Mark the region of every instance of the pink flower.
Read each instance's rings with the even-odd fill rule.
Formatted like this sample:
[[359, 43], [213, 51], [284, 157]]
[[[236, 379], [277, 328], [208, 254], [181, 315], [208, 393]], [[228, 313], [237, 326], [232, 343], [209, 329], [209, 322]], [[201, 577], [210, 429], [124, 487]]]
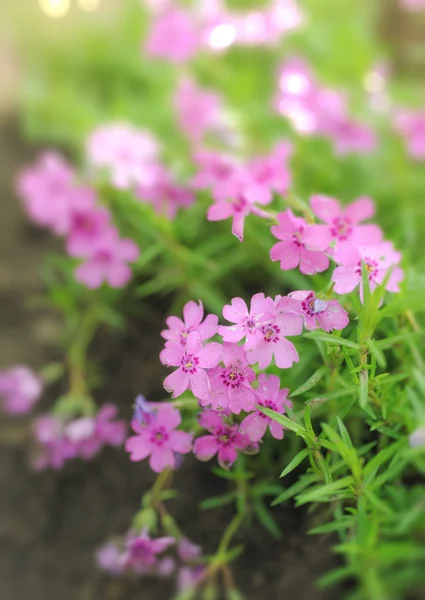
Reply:
[[96, 553], [96, 561], [98, 568], [109, 573], [109, 574], [117, 576], [124, 572], [123, 558], [122, 554], [117, 545], [111, 542], [108, 542], [101, 547]]
[[424, 447], [425, 445], [425, 426], [421, 426], [416, 429], [410, 434], [408, 439], [409, 441], [409, 446], [412, 448]]
[[10, 414], [23, 414], [29, 412], [40, 398], [43, 389], [42, 380], [27, 367], [18, 365], [8, 370], [0, 372], [0, 395], [3, 399], [2, 406], [3, 411]]
[[185, 347], [189, 333], [195, 331], [199, 333], [203, 341], [208, 340], [216, 334], [218, 329], [218, 316], [209, 313], [204, 320], [204, 310], [202, 302], [199, 299], [198, 303], [190, 301], [184, 305], [183, 312], [183, 321], [179, 318], [175, 316], [171, 316], [166, 319], [168, 329], [161, 331], [161, 336], [168, 341], [173, 341], [178, 343]]
[[[259, 386], [256, 392], [256, 403], [272, 410], [280, 414], [285, 413], [285, 406], [292, 407], [292, 402], [287, 399], [289, 391], [287, 388], [280, 390], [280, 378], [272, 374], [267, 377], [263, 372], [258, 377]], [[278, 423], [260, 411], [256, 410], [245, 418], [241, 423], [240, 428], [241, 432], [247, 434], [251, 442], [258, 442], [263, 438], [268, 425], [271, 435], [276, 439], [283, 439], [284, 435], [283, 426]]]
[[402, 135], [407, 146], [407, 151], [412, 158], [418, 160], [425, 160], [425, 111], [412, 111], [402, 110], [395, 114], [395, 126], [398, 132]]
[[234, 156], [222, 153], [204, 150], [195, 153], [194, 157], [194, 161], [199, 170], [193, 179], [192, 184], [197, 189], [210, 188], [214, 188], [225, 180], [229, 180], [242, 167]]
[[348, 313], [342, 308], [338, 301], [334, 300], [324, 300], [317, 297], [313, 291], [303, 290], [291, 292], [287, 298], [283, 298], [280, 302], [280, 307], [290, 312], [294, 311], [303, 316], [305, 325], [308, 330], [314, 330], [319, 327], [327, 332], [344, 329], [349, 323]]
[[291, 174], [287, 164], [292, 152], [292, 147], [290, 143], [286, 142], [280, 142], [275, 148], [270, 155], [256, 158], [250, 162], [249, 169], [254, 179], [259, 185], [279, 194], [284, 195], [288, 192], [291, 184]]
[[258, 184], [246, 170], [240, 169], [227, 179], [218, 183], [213, 191], [215, 202], [208, 210], [207, 217], [208, 221], [217, 221], [226, 219], [232, 217], [232, 232], [241, 242], [243, 241], [244, 225], [245, 218], [250, 214], [265, 218], [269, 218], [268, 214], [256, 205], [267, 205], [273, 200], [270, 191], [267, 187]]
[[188, 78], [180, 79], [174, 99], [178, 122], [180, 128], [194, 144], [199, 144], [208, 132], [218, 129], [222, 123], [222, 103], [219, 95], [209, 90], [204, 89], [198, 86], [194, 80]]
[[425, 9], [425, 0], [399, 0], [399, 3], [401, 7], [410, 12], [421, 11], [421, 10]]
[[145, 530], [140, 534], [130, 533], [127, 537], [125, 544], [125, 549], [123, 553], [122, 558], [125, 568], [132, 571], [140, 574], [149, 573], [158, 568], [158, 554], [162, 554], [166, 550], [175, 543], [175, 539], [171, 536], [151, 539]]
[[197, 26], [191, 13], [185, 10], [176, 8], [177, 9], [170, 8], [158, 17], [152, 25], [145, 47], [145, 53], [152, 57], [161, 58], [176, 63], [183, 63], [191, 59], [197, 52], [199, 48], [200, 40]]
[[63, 222], [67, 217], [70, 206], [69, 194], [74, 184], [75, 174], [71, 167], [58, 153], [49, 152], [42, 155], [34, 166], [29, 167], [20, 174], [17, 184], [18, 193], [23, 198], [26, 210], [29, 216], [36, 224], [50, 228], [56, 233], [62, 234], [64, 229]]
[[403, 270], [397, 266], [401, 259], [400, 253], [395, 250], [391, 242], [382, 242], [381, 244], [371, 247], [342, 247], [335, 255], [335, 261], [341, 265], [336, 267], [332, 276], [332, 280], [335, 284], [334, 288], [336, 293], [341, 294], [350, 293], [360, 284], [360, 297], [363, 298], [362, 268], [362, 264], [365, 264], [371, 291], [383, 282], [389, 270], [392, 270], [385, 288], [389, 291], [399, 292], [399, 284], [403, 278]]
[[201, 436], [194, 441], [194, 452], [197, 458], [202, 461], [207, 461], [217, 454], [219, 464], [222, 468], [227, 469], [235, 462], [238, 450], [245, 450], [251, 444], [248, 436], [240, 432], [237, 425], [230, 425], [225, 422], [222, 415], [217, 412], [208, 410], [201, 413], [199, 420], [199, 424], [210, 432], [210, 435]]
[[362, 221], [369, 219], [375, 214], [375, 208], [373, 200], [368, 197], [361, 197], [344, 208], [340, 204], [336, 199], [323, 195], [315, 195], [311, 197], [310, 202], [313, 213], [320, 219], [326, 223], [328, 227], [329, 236], [337, 243], [337, 248], [342, 243], [348, 242], [355, 245], [365, 245], [372, 246], [378, 244], [382, 241], [382, 231], [378, 226], [371, 224], [361, 224]]
[[151, 181], [143, 185], [137, 186], [136, 195], [142, 202], [146, 202], [152, 205], [157, 214], [166, 216], [170, 220], [175, 219], [178, 209], [183, 208], [187, 208], [193, 204], [195, 200], [194, 194], [189, 188], [182, 186], [175, 182], [171, 174], [163, 168], [158, 166]]
[[93, 243], [86, 257], [86, 261], [77, 267], [75, 274], [76, 279], [90, 288], [97, 288], [101, 286], [103, 282], [107, 282], [111, 287], [118, 288], [123, 287], [130, 280], [132, 272], [127, 263], [133, 262], [138, 258], [139, 250], [135, 243], [131, 240], [127, 239], [120, 239], [116, 230], [111, 228], [106, 231], [102, 236], [93, 240]]
[[139, 130], [128, 124], [122, 123], [112, 123], [100, 127], [93, 131], [88, 138], [86, 144], [87, 161], [94, 168], [108, 171], [113, 185], [119, 189], [127, 189], [135, 185], [149, 184], [155, 176], [159, 150], [157, 141], [150, 132]]
[[251, 384], [255, 377], [254, 371], [249, 367], [245, 350], [241, 347], [234, 344], [224, 344], [223, 348], [222, 361], [225, 367], [217, 367], [210, 375], [211, 393], [206, 400], [201, 400], [202, 405], [212, 404], [212, 408], [221, 410], [226, 409], [235, 414], [239, 414], [242, 410], [249, 411], [253, 409], [255, 400], [254, 393]]
[[36, 456], [33, 462], [33, 467], [37, 470], [43, 470], [47, 468], [52, 468], [57, 470], [63, 467], [65, 462], [77, 456], [77, 448], [75, 444], [64, 435], [64, 422], [60, 419], [46, 415], [38, 418], [34, 424], [34, 434], [38, 447]]
[[326, 123], [322, 129], [322, 133], [328, 136], [334, 144], [335, 152], [340, 155], [344, 155], [352, 153], [367, 154], [372, 152], [376, 149], [377, 143], [377, 139], [375, 133], [371, 127], [366, 124], [358, 122], [345, 115], [338, 116], [330, 115]]
[[179, 368], [166, 378], [164, 382], [164, 388], [169, 392], [173, 393], [173, 398], [180, 396], [189, 386], [196, 398], [203, 399], [207, 398], [210, 390], [210, 384], [206, 370], [216, 367], [220, 360], [223, 348], [221, 344], [214, 342], [202, 347], [202, 342], [201, 333], [197, 331], [193, 331], [188, 334], [186, 344], [184, 347], [179, 343], [171, 341], [167, 342], [165, 348], [160, 355], [161, 362], [166, 365], [178, 367]]
[[290, 368], [294, 362], [299, 362], [299, 356], [293, 343], [287, 340], [285, 336], [293, 336], [301, 334], [303, 325], [301, 317], [296, 314], [286, 313], [280, 314], [279, 304], [276, 309], [276, 315], [271, 322], [261, 327], [260, 334], [260, 339], [254, 348], [247, 353], [248, 361], [251, 365], [258, 363], [260, 369], [263, 370], [268, 366], [274, 357], [276, 366], [280, 368]]
[[176, 469], [176, 458], [175, 453], [182, 454], [186, 454], [191, 451], [192, 443], [192, 436], [184, 431], [176, 430], [181, 423], [181, 417], [180, 412], [169, 404], [165, 404], [157, 409], [156, 417], [142, 424], [134, 419], [131, 426], [137, 435], [128, 438], [125, 445], [127, 452], [130, 452], [130, 461], [140, 461], [150, 456], [149, 463], [152, 470], [158, 473], [167, 468]]
[[263, 327], [274, 320], [274, 310], [272, 298], [267, 297], [262, 293], [258, 293], [252, 297], [250, 311], [243, 299], [237, 297], [232, 299], [231, 304], [223, 306], [223, 315], [226, 320], [235, 324], [230, 326], [219, 326], [218, 331], [225, 342], [237, 343], [244, 338], [247, 338], [244, 347], [247, 350], [254, 348], [262, 338], [261, 332]]
[[101, 237], [111, 228], [111, 218], [110, 213], [106, 208], [98, 206], [95, 191], [85, 188], [76, 188], [70, 192], [70, 208], [65, 232], [67, 235], [67, 240], [66, 244], [68, 253], [72, 256], [77, 257], [84, 257], [90, 254], [93, 248]]
[[276, 244], [271, 248], [270, 255], [272, 261], [280, 260], [280, 265], [283, 270], [290, 270], [299, 266], [301, 273], [308, 275], [312, 275], [325, 270], [329, 267], [329, 259], [324, 253], [328, 248], [331, 238], [327, 227], [320, 225], [309, 225], [302, 217], [295, 217], [289, 208], [286, 211], [277, 215], [278, 225], [271, 228], [273, 235], [281, 241]]

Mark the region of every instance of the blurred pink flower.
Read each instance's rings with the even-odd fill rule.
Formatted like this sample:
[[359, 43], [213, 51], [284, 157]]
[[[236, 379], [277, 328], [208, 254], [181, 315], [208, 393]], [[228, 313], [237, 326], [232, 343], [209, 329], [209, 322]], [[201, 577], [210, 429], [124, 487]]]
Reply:
[[75, 272], [76, 279], [90, 288], [98, 288], [105, 282], [112, 287], [117, 288], [125, 286], [131, 278], [132, 271], [128, 264], [135, 261], [139, 255], [139, 250], [136, 244], [130, 239], [120, 239], [116, 230], [110, 227], [102, 236], [93, 240], [93, 245], [88, 249], [84, 262], [78, 266]]
[[288, 142], [283, 141], [278, 143], [270, 154], [265, 156], [260, 156], [250, 161], [248, 168], [254, 179], [260, 186], [263, 186], [273, 192], [283, 195], [287, 193], [291, 185], [292, 177], [288, 166], [288, 162], [292, 152], [292, 145]]
[[42, 380], [27, 367], [19, 365], [5, 371], [0, 371], [0, 398], [2, 398], [2, 410], [7, 413], [12, 414], [23, 414], [29, 412], [39, 399], [43, 390]]
[[152, 23], [144, 48], [144, 52], [149, 56], [156, 58], [161, 58], [176, 63], [183, 63], [191, 59], [198, 51], [200, 44], [200, 36], [197, 24], [191, 12], [178, 8], [170, 8], [157, 16], [156, 20]]
[[183, 208], [187, 208], [195, 202], [195, 197], [192, 190], [175, 182], [172, 175], [165, 168], [158, 166], [150, 182], [138, 186], [136, 190], [136, 195], [139, 200], [146, 202], [152, 205], [157, 214], [165, 216], [172, 221], [175, 218], [179, 209]]
[[420, 160], [425, 160], [425, 111], [415, 111], [399, 110], [395, 116], [395, 126], [397, 130], [403, 137], [409, 154], [413, 159]]
[[71, 256], [78, 257], [83, 257], [89, 255], [98, 241], [111, 227], [111, 216], [109, 210], [103, 207], [97, 205], [97, 198], [95, 192], [88, 188], [76, 188], [71, 190], [69, 195], [70, 205], [67, 224], [65, 232], [67, 237], [66, 244], [67, 251]]
[[127, 189], [138, 184], [149, 184], [155, 176], [159, 150], [158, 142], [150, 132], [138, 129], [129, 124], [123, 123], [110, 123], [99, 127], [90, 134], [86, 142], [86, 153], [88, 162], [91, 167], [98, 170], [104, 170], [109, 174], [112, 185], [120, 189]]

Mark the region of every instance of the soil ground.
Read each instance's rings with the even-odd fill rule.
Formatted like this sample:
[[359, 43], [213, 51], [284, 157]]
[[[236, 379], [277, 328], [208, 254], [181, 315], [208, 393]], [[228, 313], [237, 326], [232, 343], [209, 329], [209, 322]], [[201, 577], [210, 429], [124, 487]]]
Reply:
[[[59, 472], [34, 473], [29, 466], [30, 431], [28, 419], [11, 419], [0, 416], [0, 600], [169, 600], [172, 595], [172, 582], [150, 579], [132, 581], [106, 577], [97, 571], [93, 558], [94, 551], [108, 536], [124, 533], [140, 503], [141, 494], [148, 489], [153, 479], [152, 473], [141, 463], [132, 464], [123, 450], [107, 450], [90, 463], [72, 462]], [[21, 362], [36, 368], [54, 356], [59, 325], [54, 314], [45, 309], [36, 308], [31, 300], [42, 289], [37, 269], [44, 253], [55, 245], [49, 236], [32, 228], [26, 221], [12, 190], [17, 171], [35, 155], [21, 140], [14, 127], [3, 125], [0, 131], [0, 369]], [[245, 543], [246, 550], [234, 565], [235, 578], [248, 600], [277, 600], [296, 597], [300, 600], [330, 600], [343, 598], [342, 590], [318, 592], [313, 582], [335, 564], [328, 539], [306, 535], [306, 515], [285, 504], [274, 512], [285, 536], [281, 542], [273, 541], [266, 532], [257, 526], [243, 532], [236, 541]], [[162, 371], [158, 359], [162, 322], [132, 324], [127, 332], [97, 341], [94, 351], [108, 379], [98, 397], [101, 402], [113, 401], [118, 403], [123, 417], [129, 419], [134, 398], [141, 390], [151, 400], [160, 397]], [[207, 466], [188, 458], [176, 478], [181, 495], [173, 502], [172, 511], [187, 534], [209, 552], [214, 551], [222, 530], [232, 516], [229, 510], [198, 512], [195, 506], [206, 496], [219, 493], [226, 484], [212, 476]]]

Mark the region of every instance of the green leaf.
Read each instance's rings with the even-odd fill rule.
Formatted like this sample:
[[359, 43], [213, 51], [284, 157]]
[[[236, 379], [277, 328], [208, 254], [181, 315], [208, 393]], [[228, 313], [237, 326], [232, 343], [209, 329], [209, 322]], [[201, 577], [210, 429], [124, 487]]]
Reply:
[[323, 376], [325, 372], [329, 370], [327, 366], [322, 366], [301, 386], [299, 387], [293, 392], [288, 396], [291, 398], [297, 396], [307, 391], [313, 387]]
[[310, 452], [310, 451], [309, 447], [305, 449], [301, 450], [290, 462], [282, 472], [280, 476], [282, 478], [284, 477], [292, 471], [308, 456]]
[[278, 540], [282, 538], [282, 534], [272, 515], [264, 505], [261, 501], [256, 501], [254, 507], [255, 513], [258, 519], [261, 524], [270, 534], [274, 539]]
[[297, 506], [313, 502], [319, 502], [326, 501], [330, 497], [334, 496], [336, 492], [338, 492], [347, 489], [354, 484], [354, 479], [351, 475], [325, 485], [316, 488], [297, 497]]
[[216, 508], [224, 506], [233, 502], [236, 497], [236, 493], [232, 492], [224, 495], [211, 497], [204, 500], [199, 505], [202, 510], [207, 510]]
[[343, 517], [345, 518], [325, 524], [308, 531], [308, 533], [313, 535], [329, 533], [343, 530], [348, 529], [353, 526], [354, 519], [351, 517]]
[[359, 373], [359, 404], [363, 409], [367, 406], [368, 402], [368, 371], [364, 369]]
[[307, 437], [307, 431], [300, 425], [291, 420], [283, 415], [261, 405], [257, 405], [256, 408], [286, 428], [303, 437]]
[[321, 333], [312, 332], [308, 333], [305, 333], [303, 337], [325, 342], [336, 345], [343, 346], [353, 349], [358, 350], [360, 349], [360, 345], [350, 340], [325, 333], [319, 332]]
[[335, 585], [348, 578], [354, 575], [353, 566], [345, 566], [335, 569], [330, 572], [319, 578], [317, 582], [317, 586], [321, 589]]
[[370, 339], [368, 339], [367, 341], [366, 339], [366, 344], [371, 353], [376, 359], [376, 361], [380, 367], [384, 368], [387, 366], [387, 362], [384, 354], [382, 350], [374, 340]]

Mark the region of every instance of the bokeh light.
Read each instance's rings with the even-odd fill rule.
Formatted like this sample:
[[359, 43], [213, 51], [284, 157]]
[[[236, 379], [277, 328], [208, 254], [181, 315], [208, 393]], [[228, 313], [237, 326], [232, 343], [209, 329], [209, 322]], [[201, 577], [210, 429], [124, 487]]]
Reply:
[[40, 8], [48, 17], [57, 19], [62, 18], [69, 12], [70, 6], [70, 0], [39, 0]]
[[78, 0], [80, 7], [84, 10], [88, 12], [93, 12], [95, 11], [99, 8], [101, 4], [101, 0]]

